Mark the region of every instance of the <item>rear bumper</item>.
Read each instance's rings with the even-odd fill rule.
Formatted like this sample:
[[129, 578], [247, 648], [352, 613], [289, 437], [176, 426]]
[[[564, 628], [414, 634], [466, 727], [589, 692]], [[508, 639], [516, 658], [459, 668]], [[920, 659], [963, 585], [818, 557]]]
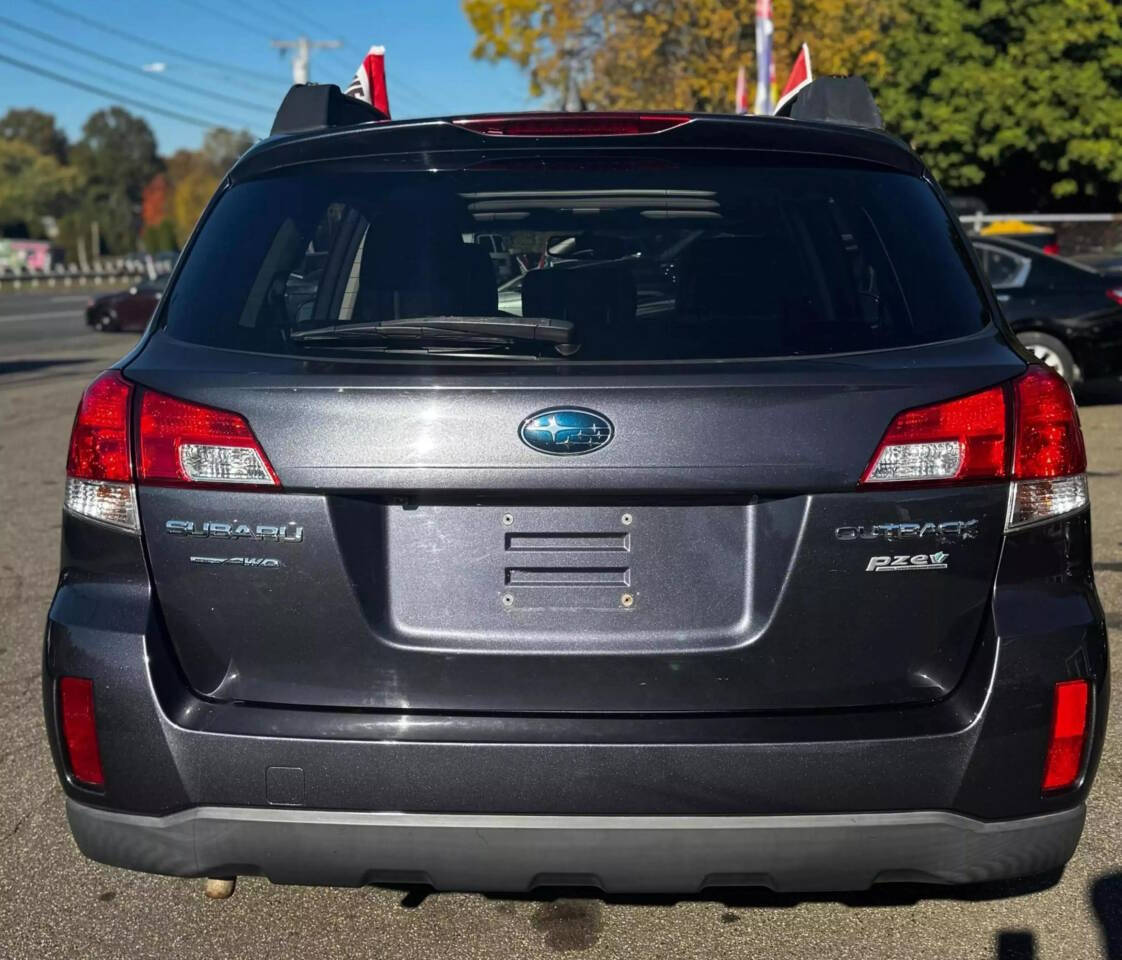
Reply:
[[782, 891], [865, 889], [878, 882], [970, 883], [1036, 874], [1058, 867], [1070, 858], [1082, 833], [1085, 806], [1008, 821], [985, 821], [941, 811], [754, 817], [656, 817], [456, 815], [201, 807], [159, 817], [114, 812], [67, 800], [68, 818], [78, 845], [87, 857], [116, 866], [176, 876], [264, 875], [274, 882], [354, 886], [369, 883], [427, 883], [439, 890], [525, 891], [543, 885], [592, 885], [610, 892], [693, 892], [708, 886], [763, 886]]

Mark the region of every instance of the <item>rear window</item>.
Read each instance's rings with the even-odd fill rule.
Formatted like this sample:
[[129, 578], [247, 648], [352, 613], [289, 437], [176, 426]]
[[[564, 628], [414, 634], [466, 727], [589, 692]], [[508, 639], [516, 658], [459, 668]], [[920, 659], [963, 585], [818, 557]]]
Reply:
[[680, 361], [793, 356], [890, 348], [950, 339], [977, 331], [988, 321], [987, 307], [959, 237], [931, 189], [912, 175], [869, 169], [662, 164], [516, 163], [490, 161], [465, 170], [433, 172], [341, 169], [270, 177], [234, 186], [220, 199], [194, 244], [166, 303], [166, 328], [175, 338], [212, 346], [281, 354], [379, 356], [408, 360], [502, 358], [515, 362]]

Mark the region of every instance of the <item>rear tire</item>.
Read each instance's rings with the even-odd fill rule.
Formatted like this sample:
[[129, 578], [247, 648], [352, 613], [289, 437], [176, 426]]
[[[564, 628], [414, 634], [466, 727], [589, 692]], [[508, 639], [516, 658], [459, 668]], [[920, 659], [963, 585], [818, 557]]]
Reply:
[[1024, 347], [1046, 365], [1061, 375], [1070, 385], [1078, 380], [1078, 370], [1071, 352], [1061, 340], [1048, 334], [1034, 331], [1019, 333], [1018, 338]]
[[101, 313], [95, 318], [94, 327], [98, 332], [112, 332], [118, 330], [118, 325], [116, 319], [111, 315], [107, 313]]

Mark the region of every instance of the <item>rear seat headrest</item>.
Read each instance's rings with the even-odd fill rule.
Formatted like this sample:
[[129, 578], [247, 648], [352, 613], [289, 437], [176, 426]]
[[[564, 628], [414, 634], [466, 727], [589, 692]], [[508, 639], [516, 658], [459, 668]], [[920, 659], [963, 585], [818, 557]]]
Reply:
[[522, 311], [524, 316], [539, 316], [570, 320], [585, 332], [593, 326], [624, 322], [635, 317], [636, 303], [636, 287], [629, 265], [622, 263], [612, 262], [574, 265], [567, 264], [531, 270], [524, 276], [522, 286]]

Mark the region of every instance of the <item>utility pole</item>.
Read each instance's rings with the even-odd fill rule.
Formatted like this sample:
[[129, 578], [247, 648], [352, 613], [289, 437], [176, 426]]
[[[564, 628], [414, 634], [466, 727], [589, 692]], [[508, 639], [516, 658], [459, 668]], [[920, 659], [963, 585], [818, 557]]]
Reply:
[[305, 84], [309, 82], [309, 70], [311, 54], [314, 50], [327, 49], [336, 49], [342, 46], [340, 40], [330, 40], [314, 41], [302, 35], [294, 40], [272, 40], [272, 47], [283, 50], [292, 50], [292, 66], [293, 84]]

